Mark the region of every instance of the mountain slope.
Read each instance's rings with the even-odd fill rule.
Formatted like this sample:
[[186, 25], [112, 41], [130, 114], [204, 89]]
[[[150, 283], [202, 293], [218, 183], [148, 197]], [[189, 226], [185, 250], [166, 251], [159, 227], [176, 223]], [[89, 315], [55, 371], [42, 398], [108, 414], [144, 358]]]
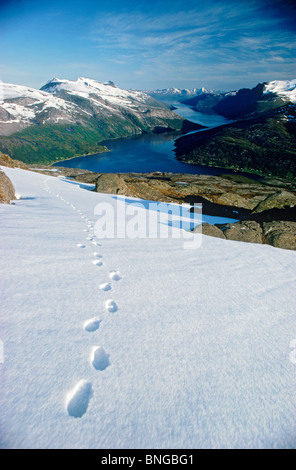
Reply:
[[241, 89], [235, 95], [226, 97], [213, 107], [215, 111], [224, 116], [236, 120], [236, 122], [199, 133], [182, 137], [176, 141], [176, 154], [178, 159], [187, 163], [193, 163], [252, 171], [265, 175], [269, 174], [292, 179], [296, 177], [296, 80], [282, 82], [277, 81], [259, 84], [252, 89]]
[[210, 114], [215, 112], [224, 116], [230, 119], [242, 119], [255, 114], [260, 114], [269, 110], [274, 109], [289, 102], [296, 103], [296, 80], [286, 81], [276, 81], [266, 82], [259, 84], [252, 89], [244, 88], [237, 91], [219, 92], [209, 92], [206, 90], [182, 101], [186, 105], [190, 106], [197, 111]]
[[182, 117], [172, 112], [165, 104], [158, 102], [144, 93], [119, 89], [112, 83], [103, 84], [91, 79], [80, 78], [76, 81], [53, 79], [39, 90], [12, 84], [3, 84], [3, 98], [0, 104], [0, 149], [18, 159], [26, 162], [53, 161], [87, 153], [94, 153], [102, 150], [99, 142], [105, 139], [121, 137], [156, 130], [181, 130], [185, 121]]
[[295, 105], [287, 105], [280, 108], [283, 114], [277, 114], [272, 117], [259, 118], [242, 121], [210, 130], [179, 138], [176, 142], [176, 154], [178, 159], [187, 163], [192, 163], [222, 167], [254, 172], [264, 175], [271, 175], [286, 178], [296, 178], [296, 121], [287, 120], [285, 112], [296, 118], [296, 112]]
[[277, 108], [289, 102], [296, 103], [296, 80], [292, 80], [290, 81], [276, 81], [265, 83], [261, 83], [251, 89], [239, 89], [235, 95], [226, 97], [213, 107], [214, 111], [230, 119], [237, 119], [244, 118], [256, 114], [258, 115], [269, 110]]

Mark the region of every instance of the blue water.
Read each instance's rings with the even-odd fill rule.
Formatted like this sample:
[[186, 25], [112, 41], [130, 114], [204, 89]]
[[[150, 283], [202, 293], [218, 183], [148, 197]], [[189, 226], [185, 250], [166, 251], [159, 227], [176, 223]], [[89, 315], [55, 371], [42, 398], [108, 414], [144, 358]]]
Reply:
[[[178, 173], [201, 174], [219, 175], [225, 173], [225, 169], [183, 163], [176, 160], [174, 152], [174, 140], [179, 136], [175, 134], [145, 134], [136, 136], [118, 139], [110, 140], [102, 142], [110, 151], [94, 155], [80, 157], [56, 163], [55, 166], [59, 166], [84, 169], [95, 172], [110, 173], [126, 173], [130, 172], [143, 173], [156, 171]], [[208, 115], [194, 111], [187, 106], [177, 103], [175, 112], [187, 119], [208, 127], [215, 127], [224, 124], [231, 122], [219, 115]], [[229, 169], [227, 173], [232, 173]]]

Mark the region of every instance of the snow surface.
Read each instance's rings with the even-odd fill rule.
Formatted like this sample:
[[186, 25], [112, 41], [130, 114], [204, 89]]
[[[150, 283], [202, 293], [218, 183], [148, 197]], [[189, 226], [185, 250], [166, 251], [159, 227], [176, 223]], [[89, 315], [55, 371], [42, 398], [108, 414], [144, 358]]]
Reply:
[[0, 439], [2, 448], [155, 448], [295, 448], [295, 398], [296, 372], [292, 346], [296, 344], [295, 305], [296, 253], [267, 246], [230, 241], [203, 236], [201, 246], [196, 249], [184, 249], [183, 231], [172, 226], [169, 238], [134, 239], [130, 238], [98, 239], [94, 230], [98, 215], [93, 214], [97, 204], [130, 206], [133, 201], [85, 190], [69, 181], [28, 171], [2, 167], [15, 186], [19, 199], [12, 204], [0, 206], [1, 236], [1, 349], [3, 356], [0, 364], [1, 388], [0, 396], [1, 420]]
[[278, 80], [272, 81], [266, 84], [264, 88], [264, 93], [269, 93], [267, 92], [275, 93], [284, 98], [294, 103], [296, 103], [296, 79], [293, 80], [279, 81]]

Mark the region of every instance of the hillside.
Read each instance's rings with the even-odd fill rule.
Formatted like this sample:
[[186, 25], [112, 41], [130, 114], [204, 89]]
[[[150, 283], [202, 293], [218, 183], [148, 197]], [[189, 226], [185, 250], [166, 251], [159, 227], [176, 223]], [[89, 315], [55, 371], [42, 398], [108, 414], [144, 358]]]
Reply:
[[258, 84], [255, 88], [239, 90], [235, 95], [227, 97], [214, 106], [212, 110], [232, 119], [237, 119], [233, 123], [179, 138], [176, 142], [176, 155], [179, 160], [188, 163], [198, 164], [237, 169], [254, 172], [264, 175], [270, 175], [293, 179], [296, 177], [296, 80], [284, 82], [270, 82], [266, 84]]
[[181, 117], [170, 110], [168, 106], [141, 92], [123, 90], [118, 88], [111, 82], [103, 84], [91, 79], [80, 78], [76, 81], [54, 79], [50, 81], [39, 90], [18, 85], [2, 84], [3, 92], [3, 99], [0, 105], [0, 150], [19, 160], [29, 163], [41, 162], [46, 163], [91, 153], [98, 153], [106, 149], [99, 144], [103, 140], [127, 136], [146, 132], [176, 130], [182, 130], [184, 125], [190, 129], [198, 129], [199, 125], [191, 125]]

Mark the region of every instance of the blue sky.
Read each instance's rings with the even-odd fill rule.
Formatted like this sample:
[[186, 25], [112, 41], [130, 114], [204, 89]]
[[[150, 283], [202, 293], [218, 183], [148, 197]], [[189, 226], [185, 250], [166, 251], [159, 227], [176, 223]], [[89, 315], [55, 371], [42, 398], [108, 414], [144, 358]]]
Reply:
[[216, 90], [232, 90], [244, 87], [252, 87], [261, 81], [296, 79], [296, 10], [292, 2], [273, 0], [223, 0], [168, 1], [92, 0], [53, 0], [44, 2], [33, 0], [2, 0], [0, 6], [0, 79], [6, 82], [22, 84], [38, 88], [53, 77], [75, 79], [81, 76], [104, 82], [112, 79], [121, 88], [151, 89], [172, 87], [189, 88], [204, 86]]

